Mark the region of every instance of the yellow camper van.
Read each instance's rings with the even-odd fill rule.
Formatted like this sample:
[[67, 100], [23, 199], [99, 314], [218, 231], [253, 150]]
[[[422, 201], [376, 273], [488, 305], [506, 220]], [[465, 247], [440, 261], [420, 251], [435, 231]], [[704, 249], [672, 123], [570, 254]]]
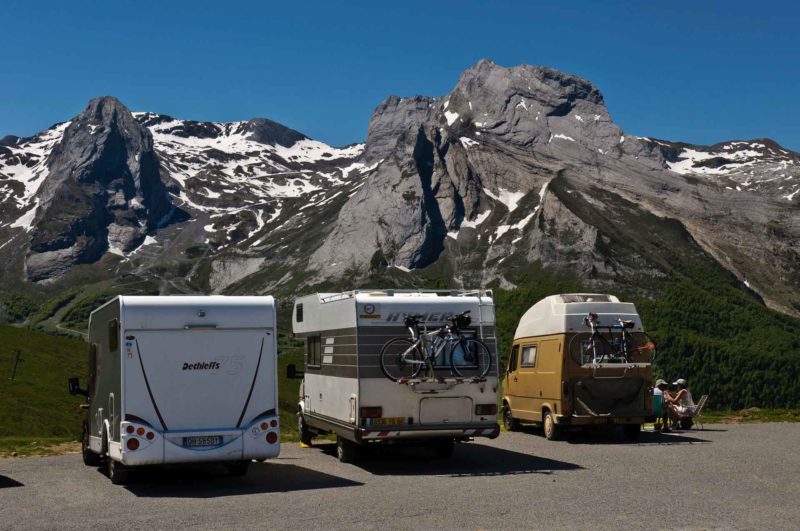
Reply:
[[541, 423], [547, 440], [559, 439], [567, 428], [610, 425], [622, 425], [626, 438], [637, 438], [642, 425], [652, 414], [652, 396], [653, 374], [651, 362], [655, 352], [655, 344], [644, 332], [640, 318], [633, 304], [620, 302], [616, 296], [600, 294], [563, 294], [548, 297], [535, 304], [522, 316], [516, 331], [504, 378], [503, 418], [506, 429], [515, 431], [521, 422]]

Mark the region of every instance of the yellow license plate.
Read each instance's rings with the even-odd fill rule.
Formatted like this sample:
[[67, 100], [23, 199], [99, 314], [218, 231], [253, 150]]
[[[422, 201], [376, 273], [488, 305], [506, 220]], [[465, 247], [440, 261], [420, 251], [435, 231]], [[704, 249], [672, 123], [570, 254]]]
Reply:
[[378, 418], [374, 419], [374, 425], [400, 425], [405, 423], [405, 417], [393, 417], [391, 418]]

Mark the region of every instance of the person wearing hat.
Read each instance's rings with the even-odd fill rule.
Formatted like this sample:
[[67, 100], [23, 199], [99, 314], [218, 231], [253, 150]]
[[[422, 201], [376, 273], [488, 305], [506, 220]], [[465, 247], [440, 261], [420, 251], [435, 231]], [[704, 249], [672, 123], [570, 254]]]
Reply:
[[661, 396], [661, 421], [659, 426], [658, 422], [655, 427], [663, 432], [670, 432], [668, 421], [668, 405], [672, 398], [672, 397], [669, 391], [669, 385], [664, 379], [659, 379], [655, 382], [654, 391], [654, 396]]
[[671, 419], [676, 423], [679, 419], [692, 413], [695, 406], [691, 393], [688, 389], [686, 380], [681, 378], [672, 383], [678, 389], [670, 398], [667, 408]]

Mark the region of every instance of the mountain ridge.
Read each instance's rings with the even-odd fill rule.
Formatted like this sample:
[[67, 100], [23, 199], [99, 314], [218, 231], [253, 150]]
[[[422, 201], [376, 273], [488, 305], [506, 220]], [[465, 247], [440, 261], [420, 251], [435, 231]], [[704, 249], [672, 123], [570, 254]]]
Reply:
[[[347, 278], [357, 281], [376, 274], [388, 275], [401, 284], [413, 284], [431, 268], [444, 271], [453, 285], [493, 285], [513, 287], [529, 263], [573, 274], [598, 289], [615, 289], [636, 280], [643, 295], [655, 296], [659, 289], [646, 286], [674, 269], [657, 251], [630, 240], [648, 241], [649, 235], [629, 229], [626, 219], [643, 219], [667, 235], [674, 219], [688, 232], [673, 245], [708, 255], [757, 292], [771, 307], [798, 314], [798, 297], [797, 215], [800, 155], [768, 139], [722, 142], [707, 146], [629, 135], [612, 121], [600, 90], [587, 80], [546, 67], [520, 66], [507, 69], [485, 59], [464, 72], [451, 92], [443, 96], [387, 97], [372, 113], [365, 142], [337, 149], [266, 118], [232, 122], [202, 122], [147, 112], [128, 112], [144, 137], [123, 138], [125, 153], [151, 156], [158, 168], [144, 171], [148, 202], [141, 187], [141, 169], [125, 157], [110, 182], [77, 178], [78, 197], [105, 197], [86, 212], [61, 207], [61, 217], [48, 215], [57, 186], [39, 189], [42, 174], [52, 167], [61, 178], [80, 167], [80, 153], [92, 153], [93, 122], [72, 125], [78, 117], [32, 137], [7, 140], [0, 147], [0, 237], [0, 261], [5, 279], [57, 286], [87, 267], [105, 279], [131, 274], [156, 283], [162, 291], [298, 290]], [[161, 225], [167, 204], [156, 197], [169, 201], [169, 211], [186, 213]], [[84, 139], [70, 150], [67, 145], [79, 129]], [[53, 251], [69, 255], [66, 260], [51, 260]], [[89, 180], [97, 190], [86, 192]], [[629, 241], [616, 242], [624, 232]], [[113, 187], [115, 195], [99, 189]]]

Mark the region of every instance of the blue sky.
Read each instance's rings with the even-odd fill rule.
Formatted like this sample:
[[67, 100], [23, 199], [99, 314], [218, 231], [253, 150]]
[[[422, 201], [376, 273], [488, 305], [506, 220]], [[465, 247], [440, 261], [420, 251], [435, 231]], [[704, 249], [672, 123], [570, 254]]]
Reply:
[[461, 71], [485, 57], [507, 67], [522, 63], [549, 66], [582, 76], [600, 87], [613, 118], [627, 133], [700, 143], [769, 136], [791, 149], [800, 150], [800, 30], [800, 8], [796, 2], [606, 2], [573, 0], [563, 5], [558, 2], [278, 2], [63, 2], [4, 2], [0, 14], [0, 134], [29, 135], [78, 113], [92, 96], [114, 94], [133, 110], [147, 110], [200, 120], [238, 120], [265, 116], [337, 146], [364, 139], [371, 110], [388, 95], [443, 95], [453, 88]]

